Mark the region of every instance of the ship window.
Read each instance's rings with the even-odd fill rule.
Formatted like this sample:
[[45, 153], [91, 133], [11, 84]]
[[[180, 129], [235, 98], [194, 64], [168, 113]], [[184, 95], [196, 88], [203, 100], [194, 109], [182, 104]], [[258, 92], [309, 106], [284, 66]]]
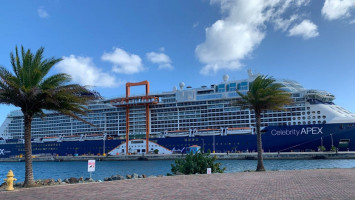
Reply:
[[307, 110], [310, 110], [310, 107], [307, 107]]
[[307, 114], [309, 115], [310, 113], [308, 110]]
[[316, 121], [313, 121], [313, 124], [316, 124]]
[[248, 90], [248, 82], [240, 82], [242, 83], [238, 83], [237, 87], [239, 91], [240, 90]]
[[317, 111], [317, 114], [320, 114], [320, 111]]
[[235, 91], [236, 89], [236, 83], [231, 83], [227, 86], [227, 90], [229, 85], [229, 90], [227, 91]]
[[317, 116], [318, 119], [322, 118], [320, 117], [322, 116]]
[[323, 124], [326, 124], [326, 121], [324, 119]]
[[321, 121], [318, 121], [318, 124], [321, 124]]
[[218, 92], [225, 92], [225, 84], [221, 84], [219, 85], [218, 86]]
[[325, 117], [327, 116], [323, 115], [323, 119], [327, 118]]

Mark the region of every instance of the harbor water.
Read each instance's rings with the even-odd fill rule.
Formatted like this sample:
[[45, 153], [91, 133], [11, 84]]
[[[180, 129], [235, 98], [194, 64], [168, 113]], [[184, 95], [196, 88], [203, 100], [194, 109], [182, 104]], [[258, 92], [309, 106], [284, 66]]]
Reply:
[[[137, 174], [154, 175], [165, 175], [171, 171], [171, 165], [175, 162], [171, 160], [157, 160], [155, 161], [96, 161], [96, 170], [92, 174], [92, 178], [95, 180], [102, 180], [106, 177], [109, 177], [113, 175], [123, 175], [137, 173]], [[46, 179], [50, 178], [57, 179], [62, 179], [73, 177], [89, 177], [88, 168], [88, 162], [73, 161], [75, 162], [33, 162], [34, 179]], [[331, 168], [355, 168], [355, 159], [345, 159], [341, 160], [264, 160], [265, 169], [274, 171], [281, 170], [301, 170], [308, 169]], [[255, 170], [257, 164], [257, 160], [217, 160], [216, 162], [222, 163], [222, 167], [226, 168], [226, 173], [242, 172], [248, 170]], [[20, 182], [24, 181], [25, 162], [0, 162], [0, 179], [6, 178], [6, 174], [11, 169], [14, 173], [19, 183]]]

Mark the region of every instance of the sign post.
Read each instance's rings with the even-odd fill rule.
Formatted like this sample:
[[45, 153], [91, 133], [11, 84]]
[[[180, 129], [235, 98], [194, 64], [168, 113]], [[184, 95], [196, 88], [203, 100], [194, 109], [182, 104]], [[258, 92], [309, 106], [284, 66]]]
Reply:
[[211, 174], [211, 168], [207, 168], [207, 174]]
[[88, 172], [90, 172], [90, 180], [92, 177], [92, 172], [96, 171], [95, 170], [95, 160], [88, 160]]

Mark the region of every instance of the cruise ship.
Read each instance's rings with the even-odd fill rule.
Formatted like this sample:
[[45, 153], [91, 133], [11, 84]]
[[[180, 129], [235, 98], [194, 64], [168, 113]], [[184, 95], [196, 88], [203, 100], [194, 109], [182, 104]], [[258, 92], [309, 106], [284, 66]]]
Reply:
[[[100, 155], [105, 154], [113, 156], [118, 155], [154, 153], [164, 154], [185, 153], [192, 145], [198, 145], [206, 152], [252, 152], [257, 150], [254, 111], [233, 106], [232, 102], [239, 98], [236, 90], [246, 94], [250, 84], [257, 76], [248, 70], [248, 78], [241, 80], [229, 80], [228, 74], [224, 76], [221, 83], [196, 88], [180, 83], [179, 88], [173, 87], [172, 91], [157, 93], [149, 93], [149, 81], [126, 84], [126, 96], [118, 98], [104, 99], [96, 91], [91, 94], [98, 97], [87, 106], [91, 111], [85, 116], [80, 116], [94, 126], [53, 111], [45, 111], [45, 118], [35, 117], [32, 124], [32, 155], [72, 156], [81, 155]], [[283, 90], [291, 93], [293, 104], [287, 106], [281, 111], [268, 110], [263, 113], [261, 122], [263, 146], [264, 152], [286, 152], [319, 151], [321, 145], [327, 150], [355, 151], [355, 115], [340, 106], [333, 104], [335, 96], [329, 92], [304, 88], [297, 82], [289, 80], [276, 80], [283, 85]], [[24, 147], [24, 124], [22, 112], [18, 110], [10, 112], [0, 128], [0, 158], [11, 157], [17, 157], [25, 154]], [[130, 87], [144, 85], [146, 89], [145, 95], [130, 95]]]

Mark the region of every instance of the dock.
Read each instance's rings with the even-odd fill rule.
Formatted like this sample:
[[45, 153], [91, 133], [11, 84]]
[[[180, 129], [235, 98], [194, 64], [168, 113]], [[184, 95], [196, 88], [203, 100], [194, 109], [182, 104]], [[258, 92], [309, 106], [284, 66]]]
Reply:
[[[35, 156], [33, 159], [34, 162], [50, 162], [79, 161], [95, 160], [102, 161], [122, 161], [145, 160], [172, 160], [184, 158], [187, 154], [147, 154], [143, 155], [137, 154], [135, 155], [126, 155], [104, 156]], [[300, 160], [323, 159], [355, 159], [355, 151], [345, 151], [343, 152], [279, 152], [264, 152], [262, 157], [266, 160]], [[257, 160], [257, 155], [256, 151], [251, 153], [215, 153], [210, 156], [216, 156], [218, 160]], [[18, 158], [1, 158], [0, 162], [23, 162], [25, 158]]]

